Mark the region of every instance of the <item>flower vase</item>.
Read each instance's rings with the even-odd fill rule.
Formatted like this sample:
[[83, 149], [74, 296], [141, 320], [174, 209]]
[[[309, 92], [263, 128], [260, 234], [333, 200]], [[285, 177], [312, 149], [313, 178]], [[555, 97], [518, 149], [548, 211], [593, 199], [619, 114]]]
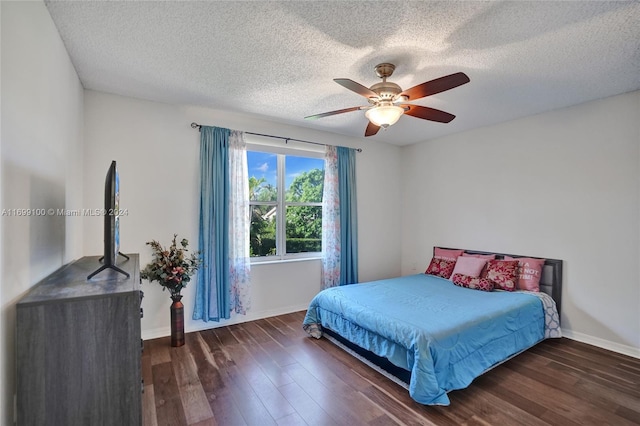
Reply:
[[173, 301], [170, 308], [171, 316], [171, 347], [179, 347], [185, 345], [184, 328], [184, 306], [181, 300], [183, 295], [177, 294], [170, 296]]

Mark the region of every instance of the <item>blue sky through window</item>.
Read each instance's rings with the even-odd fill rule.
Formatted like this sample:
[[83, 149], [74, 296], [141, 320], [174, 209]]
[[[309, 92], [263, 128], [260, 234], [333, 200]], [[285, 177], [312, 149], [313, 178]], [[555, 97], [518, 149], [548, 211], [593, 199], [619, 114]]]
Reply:
[[277, 155], [272, 153], [259, 152], [253, 151], [247, 151], [247, 157], [248, 173], [249, 177], [254, 177], [258, 179], [263, 178], [265, 179], [267, 184], [271, 184], [273, 187], [277, 187]]
[[[267, 184], [272, 184], [275, 188], [277, 185], [277, 154], [253, 151], [247, 151], [247, 155], [248, 173], [249, 177], [254, 177], [258, 179], [265, 178]], [[287, 155], [285, 165], [285, 187], [288, 188], [294, 179], [299, 175], [307, 171], [314, 169], [324, 170], [324, 160], [320, 158], [314, 158], [293, 156]]]

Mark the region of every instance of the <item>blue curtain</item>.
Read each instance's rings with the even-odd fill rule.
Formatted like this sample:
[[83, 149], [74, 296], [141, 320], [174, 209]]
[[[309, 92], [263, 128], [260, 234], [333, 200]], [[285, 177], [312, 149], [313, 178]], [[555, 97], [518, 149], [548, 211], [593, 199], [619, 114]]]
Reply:
[[227, 201], [230, 193], [229, 170], [229, 142], [230, 130], [216, 127], [201, 126], [200, 161], [201, 191], [199, 229], [199, 248], [203, 261], [203, 265], [198, 272], [195, 307], [192, 319], [201, 319], [205, 322], [211, 320], [217, 321], [221, 318], [230, 318], [229, 249], [229, 221], [228, 214], [229, 210]]
[[340, 285], [358, 283], [358, 245], [356, 187], [355, 150], [343, 147], [337, 147], [338, 167], [338, 176], [340, 215], [340, 245], [341, 249], [340, 268]]

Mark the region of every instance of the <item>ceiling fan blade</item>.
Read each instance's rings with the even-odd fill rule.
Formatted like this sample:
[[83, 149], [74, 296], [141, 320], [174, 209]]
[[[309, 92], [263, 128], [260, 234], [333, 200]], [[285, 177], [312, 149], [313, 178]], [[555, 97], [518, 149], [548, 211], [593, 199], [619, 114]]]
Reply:
[[414, 100], [418, 99], [452, 89], [461, 85], [468, 83], [470, 80], [468, 76], [461, 72], [442, 77], [420, 84], [402, 92], [399, 96], [406, 96], [410, 100]]
[[368, 88], [352, 80], [339, 78], [340, 79], [334, 79], [335, 82], [348, 89], [367, 98], [377, 98], [379, 95]]
[[305, 119], [313, 120], [329, 116], [345, 113], [359, 110], [364, 109], [369, 107], [365, 107], [359, 106], [361, 107], [354, 107], [338, 110], [322, 113], [305, 117]]
[[406, 104], [402, 104], [399, 106], [406, 107], [410, 108], [403, 113], [409, 115], [422, 119], [444, 123], [448, 123], [454, 119], [455, 115], [439, 110], [431, 108], [421, 106], [417, 105]]
[[381, 127], [369, 122], [365, 131], [365, 137], [376, 135], [380, 128]]

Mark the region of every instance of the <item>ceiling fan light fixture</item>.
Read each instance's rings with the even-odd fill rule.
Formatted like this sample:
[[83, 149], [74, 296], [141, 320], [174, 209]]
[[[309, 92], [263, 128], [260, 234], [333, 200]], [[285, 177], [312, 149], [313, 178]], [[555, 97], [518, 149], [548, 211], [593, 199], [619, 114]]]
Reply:
[[398, 121], [400, 117], [404, 112], [404, 108], [394, 105], [380, 105], [370, 109], [365, 112], [365, 115], [369, 121], [378, 126], [385, 128], [394, 124]]

